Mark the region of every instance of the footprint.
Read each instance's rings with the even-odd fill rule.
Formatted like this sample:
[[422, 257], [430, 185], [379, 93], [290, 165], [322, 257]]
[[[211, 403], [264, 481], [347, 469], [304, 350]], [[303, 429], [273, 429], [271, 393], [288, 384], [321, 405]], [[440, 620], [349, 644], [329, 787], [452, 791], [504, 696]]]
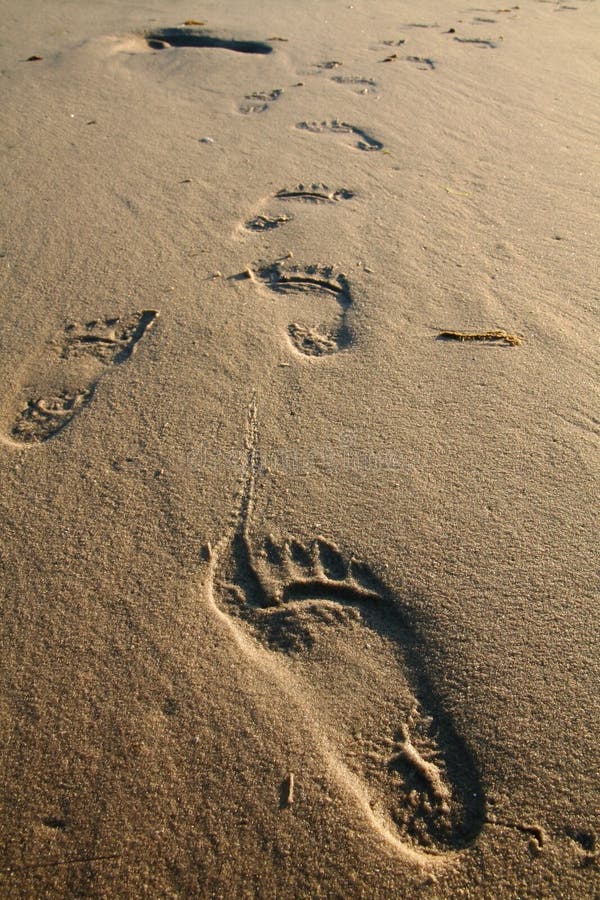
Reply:
[[382, 150], [384, 145], [361, 128], [339, 120], [336, 119], [319, 122], [314, 121], [310, 122], [306, 121], [298, 123], [296, 128], [309, 131], [313, 133], [325, 133], [330, 132], [356, 135], [359, 139], [356, 144], [359, 149], [365, 151], [377, 151]]
[[312, 720], [315, 737], [341, 786], [357, 802], [370, 825], [397, 849], [414, 858], [457, 851], [475, 841], [485, 819], [485, 804], [474, 759], [436, 696], [435, 688], [426, 671], [426, 656], [419, 635], [401, 605], [401, 598], [388, 590], [369, 568], [353, 557], [347, 559], [334, 544], [318, 537], [307, 545], [295, 540], [256, 539], [250, 534], [258, 463], [256, 405], [252, 404], [248, 423], [243, 483], [232, 533], [210, 550], [207, 595], [217, 613], [228, 623], [239, 644], [263, 670]]
[[65, 330], [65, 337], [60, 355], [64, 359], [81, 356], [92, 356], [105, 363], [121, 364], [131, 356], [140, 340], [149, 328], [151, 328], [159, 314], [156, 310], [146, 310], [134, 314], [126, 319], [116, 317], [94, 320], [83, 325], [72, 323]]
[[598, 838], [593, 830], [580, 829], [571, 827], [567, 827], [565, 832], [576, 847], [579, 864], [582, 867], [591, 866], [599, 863], [600, 857], [600, 848]]
[[330, 60], [315, 64], [316, 68], [326, 70], [331, 70], [343, 66], [343, 62], [336, 60]]
[[322, 183], [315, 183], [307, 185], [301, 183], [292, 188], [285, 188], [280, 190], [275, 194], [275, 198], [280, 199], [296, 199], [319, 203], [319, 202], [330, 203], [350, 199], [354, 196], [353, 192], [344, 188], [340, 188], [334, 189]]
[[194, 27], [172, 27], [146, 32], [144, 36], [147, 43], [152, 49], [159, 50], [175, 47], [218, 48], [249, 54], [268, 54], [274, 51], [269, 44], [264, 42], [221, 38]]
[[315, 323], [322, 316], [324, 307], [328, 314], [327, 320], [310, 326], [302, 322], [294, 322], [288, 326], [288, 337], [296, 350], [305, 356], [318, 357], [331, 354], [349, 347], [353, 340], [347, 321], [347, 313], [353, 301], [348, 282], [344, 274], [335, 275], [331, 267], [310, 266], [303, 268], [277, 262], [256, 268], [254, 273], [257, 279], [274, 292], [301, 297], [304, 314], [309, 313]]
[[499, 45], [491, 39], [487, 39], [471, 38], [455, 36], [454, 41], [465, 44], [469, 44], [483, 48], [489, 48], [496, 49]]
[[79, 412], [91, 402], [96, 387], [107, 367], [121, 364], [130, 358], [144, 334], [151, 328], [159, 314], [156, 310], [143, 310], [124, 319], [116, 317], [96, 320], [83, 324], [69, 324], [58, 341], [53, 341], [53, 350], [57, 358], [56, 365], [43, 375], [43, 387], [23, 398], [10, 429], [10, 435], [13, 440], [23, 444], [42, 443], [62, 431]]
[[407, 56], [406, 59], [408, 61], [416, 64], [419, 69], [424, 70], [434, 70], [436, 66], [435, 62], [430, 58], [421, 57], [417, 56]]
[[[345, 188], [332, 188], [323, 183], [301, 184], [281, 189], [269, 199], [279, 201], [299, 200], [314, 203], [322, 203], [331, 204], [354, 197], [354, 192]], [[275, 214], [271, 215], [259, 214], [244, 223], [245, 229], [253, 231], [263, 231], [275, 229], [291, 221], [293, 217], [285, 214]]]
[[256, 231], [261, 231], [271, 230], [280, 227], [293, 219], [291, 217], [286, 215], [272, 216], [258, 215], [246, 222], [244, 227], [249, 230]]
[[255, 92], [245, 96], [245, 102], [240, 106], [240, 110], [243, 114], [258, 113], [266, 112], [270, 108], [270, 104], [278, 99], [283, 93], [283, 89], [275, 89], [269, 92]]
[[363, 94], [374, 93], [377, 87], [377, 82], [373, 79], [364, 77], [348, 75], [339, 75], [337, 76], [332, 76], [331, 80], [336, 83], [346, 85], [351, 85], [358, 89], [357, 92]]
[[66, 426], [78, 411], [89, 404], [93, 395], [93, 387], [76, 392], [63, 391], [55, 395], [35, 400], [28, 400], [26, 406], [20, 410], [11, 432], [12, 438], [23, 443], [41, 443], [56, 434]]

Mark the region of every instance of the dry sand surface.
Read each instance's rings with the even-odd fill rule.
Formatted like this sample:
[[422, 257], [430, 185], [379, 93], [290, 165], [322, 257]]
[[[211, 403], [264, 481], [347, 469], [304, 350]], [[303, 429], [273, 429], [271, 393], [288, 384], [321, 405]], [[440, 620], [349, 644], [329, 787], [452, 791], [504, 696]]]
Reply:
[[475, 8], [437, 0], [244, 0], [5, 3], [1, 20], [3, 195], [0, 390], [2, 897], [296, 897], [433, 898], [600, 897], [599, 608], [594, 556], [598, 549], [598, 230], [600, 17], [595, 0], [530, 0]]

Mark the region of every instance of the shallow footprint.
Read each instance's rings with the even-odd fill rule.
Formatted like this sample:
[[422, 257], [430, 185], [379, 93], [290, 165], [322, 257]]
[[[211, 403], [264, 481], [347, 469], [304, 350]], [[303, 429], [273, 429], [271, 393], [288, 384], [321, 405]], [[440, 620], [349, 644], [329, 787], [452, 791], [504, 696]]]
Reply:
[[466, 44], [482, 48], [496, 49], [499, 45], [497, 42], [491, 39], [486, 39], [466, 37], [455, 36], [454, 41], [464, 44]]
[[53, 353], [57, 362], [44, 376], [43, 386], [26, 396], [20, 403], [10, 431], [10, 437], [19, 443], [32, 444], [44, 442], [64, 429], [79, 412], [91, 402], [96, 387], [109, 366], [120, 365], [131, 357], [141, 339], [152, 326], [159, 314], [156, 310], [145, 310], [124, 318], [115, 317], [70, 324], [53, 344]]
[[409, 62], [416, 64], [417, 68], [424, 70], [434, 70], [436, 66], [435, 62], [430, 58], [426, 57], [414, 56], [407, 56], [406, 59]]
[[339, 76], [332, 76], [331, 80], [338, 84], [351, 85], [356, 92], [362, 94], [375, 93], [377, 86], [377, 82], [373, 79], [360, 76], [346, 75], [341, 75]]
[[331, 132], [339, 134], [354, 134], [358, 139], [356, 145], [360, 150], [367, 151], [378, 151], [383, 149], [383, 143], [376, 139], [363, 129], [339, 120], [335, 119], [320, 122], [312, 121], [313, 122], [305, 121], [298, 123], [296, 127], [302, 130], [306, 130], [313, 133], [324, 133]]
[[209, 598], [238, 636], [240, 644], [270, 676], [279, 674], [280, 688], [310, 712], [317, 738], [334, 762], [332, 769], [344, 789], [351, 792], [372, 826], [399, 850], [440, 855], [462, 849], [475, 839], [485, 820], [485, 807], [476, 767], [470, 752], [437, 698], [434, 686], [427, 674], [423, 646], [400, 603], [362, 562], [344, 557], [335, 545], [319, 537], [306, 546], [294, 539], [279, 541], [269, 537], [256, 543], [250, 532], [258, 460], [256, 414], [254, 405], [249, 416], [244, 480], [234, 529], [210, 554]]
[[243, 114], [258, 113], [266, 112], [270, 108], [270, 104], [280, 98], [283, 93], [283, 89], [276, 89], [269, 91], [255, 92], [245, 95], [244, 102], [240, 105], [240, 110]]
[[89, 404], [93, 395], [93, 387], [79, 391], [71, 392], [65, 390], [55, 395], [35, 400], [28, 400], [26, 406], [21, 409], [13, 426], [11, 434], [13, 439], [25, 443], [41, 443], [56, 434], [68, 424], [78, 411]]
[[[335, 353], [350, 346], [353, 341], [347, 318], [352, 299], [348, 281], [343, 274], [335, 274], [332, 267], [307, 266], [303, 267], [277, 262], [258, 266], [254, 273], [257, 279], [276, 293], [301, 296], [304, 316], [311, 315], [315, 324], [309, 325], [304, 321], [292, 322], [288, 327], [288, 337], [294, 348], [304, 356], [319, 357]], [[327, 320], [322, 320], [323, 310], [327, 310]]]
[[262, 232], [278, 228], [292, 220], [292, 217], [285, 215], [276, 215], [272, 216], [260, 214], [245, 222], [244, 227], [248, 230]]
[[[284, 187], [268, 198], [269, 203], [276, 201], [297, 201], [315, 204], [335, 204], [341, 201], [348, 200], [355, 196], [353, 191], [343, 187], [333, 188], [320, 182], [309, 184], [301, 183], [292, 187]], [[252, 231], [263, 231], [277, 228], [291, 221], [293, 217], [286, 214], [278, 214], [274, 211], [273, 214], [259, 214], [244, 223], [244, 229]]]

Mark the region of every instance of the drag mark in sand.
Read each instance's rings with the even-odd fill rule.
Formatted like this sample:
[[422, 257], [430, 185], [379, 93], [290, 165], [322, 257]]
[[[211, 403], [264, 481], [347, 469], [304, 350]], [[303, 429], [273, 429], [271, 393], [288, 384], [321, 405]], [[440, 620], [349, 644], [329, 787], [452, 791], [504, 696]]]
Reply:
[[[305, 320], [308, 312], [313, 319], [314, 324], [309, 325], [302, 321], [293, 322], [288, 327], [288, 336], [294, 348], [304, 356], [321, 357], [348, 348], [352, 342], [352, 336], [347, 320], [348, 311], [352, 303], [350, 287], [344, 274], [335, 274], [331, 267], [308, 266], [303, 268], [280, 262], [258, 266], [255, 272], [256, 278], [271, 290], [280, 294], [295, 295], [301, 299]], [[327, 320], [322, 319], [323, 309], [327, 310]]]
[[203, 48], [214, 48], [228, 50], [246, 54], [270, 54], [274, 50], [268, 43], [250, 40], [228, 39], [217, 37], [195, 27], [171, 27], [146, 32], [144, 36], [149, 47], [156, 50], [184, 47]]
[[75, 323], [68, 326], [55, 346], [59, 356], [54, 364], [49, 366], [44, 378], [44, 386], [22, 401], [9, 435], [14, 441], [24, 444], [38, 444], [51, 438], [64, 429], [76, 415], [92, 401], [96, 387], [108, 367], [120, 365], [131, 357], [141, 339], [152, 326], [159, 314], [156, 310], [143, 310], [124, 319], [116, 317], [95, 320], [82, 324]]
[[347, 557], [331, 542], [318, 536], [307, 544], [293, 538], [279, 540], [272, 536], [256, 540], [251, 532], [259, 467], [257, 409], [254, 399], [249, 410], [242, 481], [232, 531], [209, 551], [206, 598], [229, 629], [238, 646], [303, 715], [339, 789], [359, 807], [365, 821], [399, 853], [418, 864], [439, 860], [473, 843], [485, 821], [485, 803], [474, 759], [436, 695], [435, 685], [426, 672], [426, 651], [399, 594], [391, 594], [370, 568], [353, 556]]
[[335, 119], [320, 122], [314, 121], [304, 121], [297, 124], [298, 129], [320, 134], [330, 132], [338, 134], [353, 134], [359, 138], [356, 144], [359, 150], [368, 151], [379, 151], [383, 149], [383, 143], [373, 137], [363, 129], [339, 120]]

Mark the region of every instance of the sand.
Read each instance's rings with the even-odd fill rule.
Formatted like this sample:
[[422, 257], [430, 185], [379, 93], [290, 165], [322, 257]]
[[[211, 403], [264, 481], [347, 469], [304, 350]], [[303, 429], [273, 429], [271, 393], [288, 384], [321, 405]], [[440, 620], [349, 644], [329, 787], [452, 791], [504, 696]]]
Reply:
[[469, 8], [437, 0], [131, 2], [15, 4], [3, 3], [3, 41], [0, 439], [2, 787], [0, 893], [7, 897], [600, 897], [598, 534], [598, 357], [597, 353], [598, 9], [593, 0]]

